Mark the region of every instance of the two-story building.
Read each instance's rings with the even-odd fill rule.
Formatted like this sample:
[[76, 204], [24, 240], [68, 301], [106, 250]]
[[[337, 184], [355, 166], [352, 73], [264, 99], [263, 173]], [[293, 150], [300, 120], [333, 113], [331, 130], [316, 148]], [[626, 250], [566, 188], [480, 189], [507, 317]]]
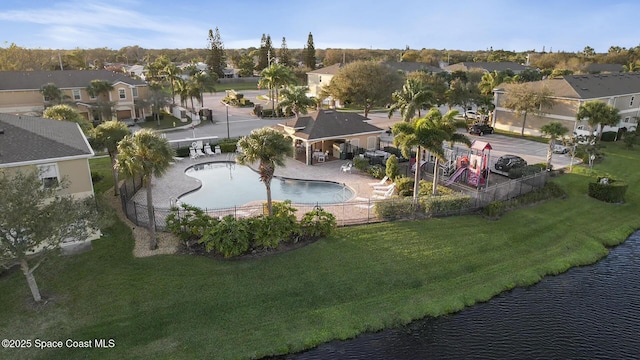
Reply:
[[[65, 180], [68, 186], [64, 189], [59, 190], [61, 195], [70, 195], [77, 199], [93, 196], [94, 192], [89, 160], [95, 154], [78, 124], [71, 122], [20, 115], [13, 115], [0, 113], [0, 170], [9, 175], [13, 173], [37, 170], [42, 181], [42, 186], [56, 188]], [[84, 243], [97, 238], [101, 235], [97, 231], [87, 239], [68, 239], [62, 247], [67, 247]]]
[[[527, 114], [525, 126], [525, 134], [540, 135], [540, 127], [551, 121], [559, 121], [572, 132], [586, 126], [586, 121], [577, 122], [576, 115], [581, 105], [589, 101], [599, 101], [604, 102], [618, 109], [621, 116], [621, 120], [617, 127], [606, 127], [601, 131], [616, 131], [620, 128], [624, 128], [629, 131], [636, 131], [640, 111], [640, 73], [612, 73], [610, 74], [593, 74], [571, 75], [527, 83], [533, 90], [547, 88], [552, 94], [551, 99], [553, 104], [550, 108], [541, 109], [541, 116], [531, 113]], [[503, 84], [494, 90], [494, 104], [496, 105], [494, 115], [494, 126], [498, 129], [515, 132], [520, 132], [524, 118], [516, 116], [515, 112], [504, 107], [504, 103], [508, 96], [509, 89], [517, 85], [511, 84]]]
[[0, 72], [0, 113], [21, 114], [35, 116], [40, 116], [45, 108], [52, 103], [42, 94], [41, 89], [48, 84], [52, 84], [62, 91], [67, 103], [73, 104], [83, 116], [91, 120], [98, 120], [96, 112], [91, 109], [98, 105], [98, 98], [90, 95], [87, 89], [93, 80], [99, 80], [111, 83], [112, 89], [103, 97], [113, 104], [113, 118], [120, 120], [134, 118], [145, 118], [147, 109], [139, 106], [136, 100], [148, 97], [148, 86], [143, 80], [131, 78], [121, 73], [116, 73], [105, 70], [66, 70], [64, 71], [10, 71]]

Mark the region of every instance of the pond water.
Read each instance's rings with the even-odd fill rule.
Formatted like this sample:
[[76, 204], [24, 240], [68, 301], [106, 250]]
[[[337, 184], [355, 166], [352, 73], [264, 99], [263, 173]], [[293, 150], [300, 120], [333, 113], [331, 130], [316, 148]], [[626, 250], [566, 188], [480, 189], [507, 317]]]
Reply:
[[282, 357], [286, 359], [640, 359], [640, 231], [636, 231], [621, 245], [611, 250], [609, 255], [594, 265], [572, 269], [562, 275], [544, 278], [539, 284], [526, 288], [518, 288], [500, 295], [485, 303], [479, 304], [452, 315], [416, 321], [404, 327], [360, 336], [352, 340], [331, 342], [306, 352]]
[[[266, 189], [264, 185], [259, 179], [258, 173], [248, 167], [229, 162], [210, 163], [194, 165], [185, 171], [187, 175], [199, 180], [203, 186], [199, 189], [178, 198], [181, 202], [189, 204], [205, 209], [228, 208], [245, 204], [249, 202], [262, 200], [266, 202]], [[345, 202], [354, 196], [354, 192], [346, 185], [329, 181], [288, 179], [275, 177], [271, 182], [272, 200], [290, 200], [294, 203], [307, 204], [331, 204]]]

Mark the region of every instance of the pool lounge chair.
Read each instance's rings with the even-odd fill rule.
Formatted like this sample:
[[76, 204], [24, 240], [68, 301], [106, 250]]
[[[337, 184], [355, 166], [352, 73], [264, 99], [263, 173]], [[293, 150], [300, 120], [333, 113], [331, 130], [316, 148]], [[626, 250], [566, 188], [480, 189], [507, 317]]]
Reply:
[[346, 172], [351, 172], [351, 171], [353, 164], [350, 162], [341, 165], [341, 171]]
[[198, 149], [197, 147], [196, 152], [198, 156], [204, 156], [202, 157], [206, 156], [204, 152], [199, 148]]
[[395, 186], [385, 192], [381, 194], [375, 193], [377, 191], [374, 191], [374, 193], [371, 197], [371, 199], [387, 199], [392, 196], [394, 191], [395, 191]]
[[193, 159], [197, 159], [198, 157], [199, 156], [194, 148], [191, 148], [189, 149], [190, 153], [190, 158]]
[[210, 145], [208, 143], [206, 146], [205, 144], [204, 151], [205, 153], [210, 156], [214, 156], [215, 154], [211, 149]]
[[373, 193], [384, 193], [389, 190], [392, 189], [394, 189], [396, 185], [397, 184], [393, 183], [387, 186], [374, 187]]
[[388, 176], [384, 176], [379, 182], [371, 183], [368, 184], [371, 186], [383, 186], [386, 182], [388, 180]]

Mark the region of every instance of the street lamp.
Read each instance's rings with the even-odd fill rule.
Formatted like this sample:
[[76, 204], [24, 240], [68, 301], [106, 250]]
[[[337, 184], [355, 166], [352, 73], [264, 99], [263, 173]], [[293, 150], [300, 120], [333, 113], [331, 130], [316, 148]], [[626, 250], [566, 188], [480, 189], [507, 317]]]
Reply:
[[226, 116], [227, 134], [227, 139], [230, 139], [229, 122], [228, 104], [225, 104], [226, 112]]

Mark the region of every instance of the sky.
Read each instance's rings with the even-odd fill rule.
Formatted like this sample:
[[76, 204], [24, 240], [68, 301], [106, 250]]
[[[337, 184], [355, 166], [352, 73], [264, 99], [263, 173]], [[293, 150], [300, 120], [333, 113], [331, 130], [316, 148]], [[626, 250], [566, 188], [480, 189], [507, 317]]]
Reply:
[[280, 48], [284, 36], [289, 49], [303, 48], [307, 41], [308, 34], [312, 32], [315, 49], [339, 48], [356, 49], [443, 49], [468, 51], [494, 49], [520, 52], [536, 50], [578, 52], [589, 46], [599, 53], [607, 52], [610, 46], [630, 48], [640, 45], [640, 30], [635, 18], [640, 12], [640, 0], [456, 0], [405, 0], [401, 1], [361, 0], [199, 0], [152, 0], [101, 0], [1, 0], [0, 5], [0, 47], [5, 48], [12, 44], [25, 48], [56, 49], [72, 49], [107, 48], [115, 50], [134, 45], [149, 49], [207, 48], [208, 29], [219, 29], [224, 47], [228, 49], [259, 47], [262, 34], [270, 35], [274, 48]]

